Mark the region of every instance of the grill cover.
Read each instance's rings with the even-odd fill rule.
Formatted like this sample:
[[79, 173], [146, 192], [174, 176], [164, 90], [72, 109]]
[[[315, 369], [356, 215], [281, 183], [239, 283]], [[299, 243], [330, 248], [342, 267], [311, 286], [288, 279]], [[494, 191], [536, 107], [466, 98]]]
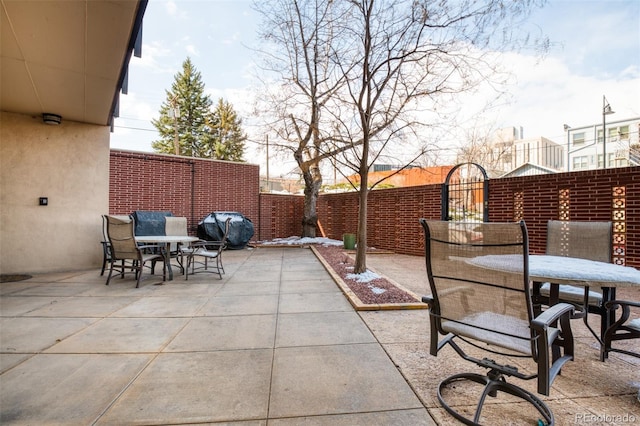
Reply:
[[134, 231], [135, 235], [154, 236], [165, 236], [165, 216], [172, 216], [172, 213], [168, 211], [134, 211], [131, 216], [134, 218], [135, 227]]
[[213, 212], [203, 219], [198, 225], [197, 233], [199, 238], [208, 241], [220, 241], [224, 234], [224, 225], [227, 218], [231, 217], [227, 246], [228, 249], [244, 249], [254, 234], [254, 227], [252, 221], [241, 214], [237, 212]]

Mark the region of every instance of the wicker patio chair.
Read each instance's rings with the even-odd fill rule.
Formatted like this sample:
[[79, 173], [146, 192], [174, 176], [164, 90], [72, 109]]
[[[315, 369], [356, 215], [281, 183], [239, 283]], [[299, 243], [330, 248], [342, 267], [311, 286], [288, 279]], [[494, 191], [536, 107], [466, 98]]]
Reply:
[[[155, 263], [159, 261], [163, 263], [163, 282], [166, 278], [166, 270], [164, 262], [164, 257], [162, 253], [163, 246], [155, 245], [138, 245], [135, 240], [134, 233], [134, 222], [132, 218], [120, 216], [106, 216], [107, 228], [107, 233], [109, 241], [111, 257], [110, 268], [106, 284], [109, 285], [114, 270], [118, 271], [123, 278], [126, 271], [135, 272], [136, 282], [136, 288], [139, 287], [140, 281], [144, 266], [148, 262], [152, 262], [152, 274], [154, 273]], [[154, 253], [146, 253], [146, 249], [153, 249]]]
[[[462, 358], [488, 370], [487, 374], [463, 373], [453, 375], [440, 382], [437, 392], [438, 399], [448, 413], [465, 424], [500, 424], [502, 419], [482, 419], [482, 409], [487, 396], [496, 397], [502, 392], [523, 399], [532, 405], [547, 424], [554, 424], [553, 412], [534, 393], [506, 381], [507, 377], [537, 381], [537, 393], [549, 396], [551, 385], [563, 365], [573, 358], [573, 338], [569, 321], [574, 307], [569, 304], [557, 304], [534, 318], [528, 274], [528, 238], [525, 223], [473, 223], [476, 239], [461, 243], [457, 237], [458, 228], [451, 222], [420, 219], [425, 235], [426, 267], [432, 295], [423, 297], [423, 301], [429, 305], [430, 327], [430, 354], [436, 356], [448, 345]], [[478, 386], [483, 386], [473, 417], [466, 417], [445, 400], [442, 393], [457, 392], [466, 385]], [[521, 264], [520, 272], [509, 272], [474, 266], [470, 259], [480, 256], [497, 256], [514, 254]], [[530, 358], [537, 366], [536, 372], [524, 372], [509, 364], [509, 357]], [[493, 358], [470, 356], [465, 350], [468, 345], [489, 352]], [[502, 361], [495, 361], [496, 356], [505, 357]], [[560, 327], [554, 326], [558, 320]]]

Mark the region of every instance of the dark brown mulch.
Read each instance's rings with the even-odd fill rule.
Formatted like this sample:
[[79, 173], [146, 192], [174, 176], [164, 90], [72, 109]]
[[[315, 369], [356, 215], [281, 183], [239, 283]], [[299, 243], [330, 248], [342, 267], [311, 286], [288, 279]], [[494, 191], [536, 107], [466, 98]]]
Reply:
[[340, 246], [335, 246], [315, 245], [314, 247], [318, 253], [322, 256], [335, 272], [358, 297], [365, 304], [385, 304], [414, 303], [419, 302], [415, 297], [403, 290], [397, 287], [384, 277], [377, 278], [367, 282], [359, 282], [353, 278], [347, 278], [348, 274], [353, 274], [354, 267], [353, 260], [345, 254], [344, 248]]

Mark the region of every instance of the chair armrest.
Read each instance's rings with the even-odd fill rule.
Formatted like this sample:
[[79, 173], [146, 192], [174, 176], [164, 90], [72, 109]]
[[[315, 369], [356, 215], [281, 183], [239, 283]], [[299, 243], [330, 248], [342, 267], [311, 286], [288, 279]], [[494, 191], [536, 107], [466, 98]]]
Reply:
[[605, 307], [606, 309], [610, 309], [615, 306], [617, 305], [626, 306], [640, 307], [640, 302], [621, 300], [612, 300], [614, 301], [609, 301], [605, 303]]
[[543, 312], [532, 320], [531, 324], [533, 328], [540, 329], [546, 329], [563, 316], [568, 314], [569, 315], [573, 314], [574, 310], [575, 309], [573, 305], [566, 303], [559, 303], [550, 307]]
[[145, 245], [140, 245], [139, 244], [138, 249], [148, 249], [153, 248], [164, 249], [165, 247], [164, 245], [156, 244], [149, 244]]
[[201, 248], [217, 250], [219, 247], [224, 246], [225, 243], [222, 241], [215, 241], [201, 240], [197, 240], [199, 241], [192, 242], [190, 246], [192, 248]]

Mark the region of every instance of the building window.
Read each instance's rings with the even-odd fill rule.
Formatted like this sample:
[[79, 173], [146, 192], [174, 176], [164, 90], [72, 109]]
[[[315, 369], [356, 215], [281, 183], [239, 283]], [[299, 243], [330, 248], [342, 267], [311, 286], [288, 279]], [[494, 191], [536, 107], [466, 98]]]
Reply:
[[629, 127], [627, 124], [626, 126], [622, 126], [619, 128], [619, 132], [620, 140], [629, 140]]
[[583, 145], [585, 142], [585, 133], [583, 132], [579, 132], [581, 133], [574, 133], [573, 136], [573, 145]]
[[628, 167], [629, 165], [628, 159], [627, 159], [623, 157], [616, 157], [612, 166], [613, 167]]
[[577, 157], [573, 157], [573, 170], [587, 170], [588, 168], [588, 156], [575, 156]]
[[[607, 153], [607, 166], [608, 168], [615, 167], [615, 158], [616, 154], [614, 153]], [[604, 158], [603, 154], [598, 154], [597, 157], [597, 168], [603, 168], [603, 158]]]

